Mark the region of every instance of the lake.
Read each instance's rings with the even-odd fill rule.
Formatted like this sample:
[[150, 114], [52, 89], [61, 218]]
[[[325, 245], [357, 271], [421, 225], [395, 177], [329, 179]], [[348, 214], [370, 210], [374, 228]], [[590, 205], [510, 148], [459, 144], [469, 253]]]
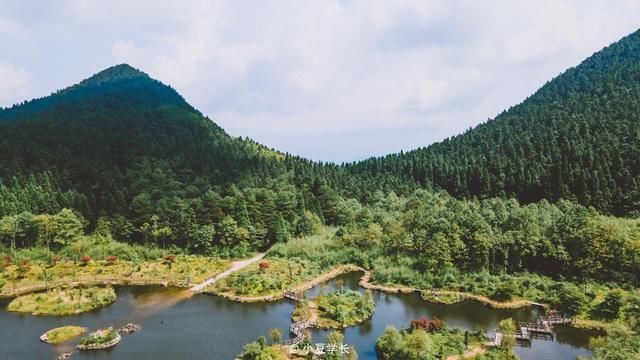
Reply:
[[[67, 325], [81, 325], [93, 330], [108, 326], [119, 327], [129, 322], [140, 324], [143, 329], [131, 335], [124, 335], [119, 345], [109, 350], [90, 352], [74, 352], [71, 359], [234, 359], [245, 344], [267, 334], [270, 329], [277, 327], [287, 335], [294, 304], [287, 301], [268, 303], [237, 303], [219, 297], [201, 294], [188, 297], [188, 293], [180, 289], [152, 287], [117, 287], [118, 299], [110, 306], [88, 313], [64, 317], [53, 317], [22, 315], [1, 311], [0, 318], [3, 334], [0, 338], [0, 359], [53, 359], [57, 353], [71, 351], [76, 342], [55, 346], [39, 342], [39, 336], [51, 328]], [[442, 305], [425, 302], [416, 294], [390, 294], [374, 291], [376, 307], [373, 317], [359, 326], [345, 329], [345, 343], [356, 348], [360, 360], [375, 360], [375, 342], [389, 324], [398, 328], [408, 327], [411, 320], [423, 317], [438, 317], [449, 326], [467, 330], [481, 329], [492, 334], [500, 320], [510, 317], [520, 321], [531, 321], [537, 318], [539, 309], [533, 308], [513, 310], [489, 308], [477, 302], [467, 301], [452, 305]], [[533, 340], [530, 347], [517, 347], [516, 351], [524, 360], [555, 359], [574, 359], [579, 355], [588, 355], [587, 344], [592, 333], [571, 328], [556, 327], [554, 340]], [[359, 273], [350, 273], [308, 291], [309, 296], [315, 296], [321, 291], [330, 291], [339, 286], [365, 291], [358, 286]], [[314, 343], [326, 342], [327, 331], [313, 329], [312, 338]], [[4, 299], [0, 303], [4, 309], [10, 300]]]

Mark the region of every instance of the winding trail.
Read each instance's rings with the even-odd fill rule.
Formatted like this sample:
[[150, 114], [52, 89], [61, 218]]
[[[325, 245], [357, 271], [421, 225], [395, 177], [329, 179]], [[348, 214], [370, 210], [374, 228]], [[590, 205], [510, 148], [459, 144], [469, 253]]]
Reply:
[[264, 258], [265, 253], [261, 253], [256, 256], [252, 258], [244, 260], [233, 262], [229, 269], [214, 276], [190, 288], [189, 290], [194, 293], [198, 293], [202, 291], [209, 286], [213, 284], [223, 278], [235, 272]]

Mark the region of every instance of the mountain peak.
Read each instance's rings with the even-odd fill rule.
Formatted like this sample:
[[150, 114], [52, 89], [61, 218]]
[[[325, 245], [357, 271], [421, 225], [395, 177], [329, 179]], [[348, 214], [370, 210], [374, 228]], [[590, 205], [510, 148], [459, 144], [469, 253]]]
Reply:
[[149, 76], [145, 73], [125, 63], [121, 64], [115, 65], [101, 71], [87, 79], [83, 80], [79, 85], [83, 86], [94, 85], [99, 85], [106, 82], [137, 78], [144, 77], [148, 78]]

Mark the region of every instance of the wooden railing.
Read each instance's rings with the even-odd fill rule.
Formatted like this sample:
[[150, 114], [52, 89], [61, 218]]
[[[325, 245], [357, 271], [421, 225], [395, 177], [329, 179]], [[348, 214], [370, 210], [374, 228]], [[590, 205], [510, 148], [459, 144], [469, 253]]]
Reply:
[[297, 302], [303, 301], [304, 299], [303, 293], [301, 292], [295, 292], [287, 290], [285, 290], [283, 294], [285, 298], [287, 298]]
[[557, 315], [551, 315], [549, 316], [540, 316], [540, 321], [542, 322], [546, 322], [549, 324], [553, 325], [564, 324], [568, 324], [572, 322], [571, 318], [565, 316]]
[[289, 346], [298, 344], [304, 337], [304, 330], [308, 329], [314, 325], [314, 323], [308, 319], [302, 320], [294, 323], [289, 326], [290, 333], [296, 335], [295, 338], [283, 341], [283, 344]]

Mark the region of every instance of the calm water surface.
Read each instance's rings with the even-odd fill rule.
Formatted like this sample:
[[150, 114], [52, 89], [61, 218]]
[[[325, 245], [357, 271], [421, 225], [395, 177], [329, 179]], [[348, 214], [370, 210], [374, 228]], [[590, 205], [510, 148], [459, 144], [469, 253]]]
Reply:
[[[93, 330], [107, 326], [119, 327], [131, 321], [143, 326], [142, 330], [132, 335], [124, 335], [120, 344], [113, 349], [93, 352], [74, 352], [71, 359], [233, 359], [241, 350], [243, 345], [268, 333], [269, 329], [277, 327], [286, 335], [294, 305], [288, 302], [246, 304], [233, 302], [217, 297], [205, 295], [186, 297], [183, 290], [150, 287], [117, 287], [118, 300], [110, 306], [88, 313], [65, 317], [51, 317], [22, 315], [0, 311], [0, 324], [4, 332], [0, 339], [0, 359], [54, 359], [57, 352], [70, 351], [76, 342], [58, 346], [41, 343], [38, 339], [41, 334], [52, 328], [65, 325], [81, 325]], [[532, 308], [515, 310], [492, 309], [475, 302], [465, 302], [447, 306], [427, 303], [415, 295], [373, 292], [376, 305], [374, 316], [363, 324], [345, 330], [345, 342], [356, 349], [361, 360], [375, 360], [375, 342], [389, 324], [398, 328], [407, 327], [412, 319], [423, 317], [437, 317], [445, 321], [448, 326], [469, 330], [480, 329], [492, 333], [500, 320], [509, 317], [522, 321], [531, 321], [537, 318], [537, 310]], [[524, 360], [553, 359], [574, 359], [579, 355], [589, 355], [586, 347], [590, 333], [569, 328], [557, 328], [554, 341], [534, 340], [530, 347], [519, 347], [515, 349]], [[340, 285], [362, 291], [357, 285], [360, 274], [352, 273], [340, 277], [309, 291], [311, 297], [322, 291], [331, 291]], [[313, 342], [325, 342], [328, 331], [313, 330]], [[6, 307], [8, 300], [0, 300], [0, 306]]]
[[[517, 321], [535, 321], [540, 311], [535, 307], [520, 309], [494, 309], [473, 301], [467, 301], [451, 305], [434, 304], [423, 301], [418, 294], [389, 294], [381, 292], [373, 292], [376, 305], [375, 313], [370, 320], [356, 327], [344, 329], [345, 343], [355, 346], [360, 360], [376, 360], [375, 347], [375, 340], [383, 334], [386, 327], [391, 325], [399, 329], [405, 328], [410, 325], [411, 320], [423, 317], [436, 317], [444, 321], [448, 326], [470, 331], [481, 330], [493, 335], [500, 321], [506, 318], [512, 318]], [[589, 337], [595, 333], [571, 328], [556, 327], [554, 340], [533, 340], [529, 347], [518, 346], [515, 350], [523, 360], [538, 360], [575, 359], [580, 355], [589, 355], [590, 351], [587, 348]], [[365, 290], [358, 287], [359, 274], [352, 273], [341, 277], [345, 287], [352, 289]], [[313, 342], [325, 342], [329, 331], [313, 330]], [[327, 284], [325, 291], [330, 291], [336, 288], [339, 281], [336, 279]], [[321, 291], [321, 287], [316, 287], [309, 292], [310, 296], [315, 296]]]

